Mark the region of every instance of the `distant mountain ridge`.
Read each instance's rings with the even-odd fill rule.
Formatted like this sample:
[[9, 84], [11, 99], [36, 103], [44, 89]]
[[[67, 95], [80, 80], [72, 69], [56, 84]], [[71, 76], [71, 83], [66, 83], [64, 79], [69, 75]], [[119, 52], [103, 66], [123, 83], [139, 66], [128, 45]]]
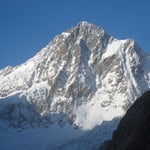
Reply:
[[131, 104], [135, 101], [136, 98], [149, 89], [150, 83], [150, 55], [143, 52], [136, 42], [131, 39], [123, 40], [119, 40], [107, 34], [105, 30], [87, 22], [81, 22], [74, 27], [58, 35], [44, 48], [33, 57], [26, 62], [16, 67], [7, 67], [1, 70], [0, 71], [0, 128], [6, 130], [10, 128], [20, 130], [35, 128], [41, 128], [50, 127], [54, 124], [58, 124], [61, 128], [69, 124], [74, 127], [86, 131], [91, 130], [105, 121], [110, 121], [118, 117], [122, 117]]

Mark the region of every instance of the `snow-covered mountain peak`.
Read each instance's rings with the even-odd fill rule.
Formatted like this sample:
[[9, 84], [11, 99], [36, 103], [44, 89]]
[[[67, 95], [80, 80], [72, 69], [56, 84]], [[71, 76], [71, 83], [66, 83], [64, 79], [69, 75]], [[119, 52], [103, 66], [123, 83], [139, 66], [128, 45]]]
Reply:
[[[121, 117], [135, 100], [138, 97], [150, 87], [150, 55], [144, 53], [135, 41], [131, 39], [119, 40], [107, 34], [106, 31], [101, 28], [87, 22], [81, 22], [74, 27], [58, 35], [45, 47], [32, 58], [20, 65], [15, 67], [7, 67], [1, 70], [0, 71], [0, 130], [15, 129], [20, 130], [24, 133], [24, 129], [30, 129], [32, 134], [32, 128], [40, 129], [38, 128], [49, 128], [50, 133], [47, 133], [47, 129], [44, 129], [48, 135], [53, 135], [52, 130], [56, 127], [60, 132], [55, 136], [57, 137], [69, 127], [74, 132], [66, 141], [66, 137], [62, 137], [58, 147], [58, 149], [68, 149], [61, 146], [61, 141], [64, 145], [64, 141], [68, 142], [70, 137], [77, 136], [76, 131], [83, 134], [90, 130], [87, 136], [84, 136], [83, 140], [77, 140], [75, 145], [76, 149], [81, 149], [81, 144], [86, 149], [85, 147], [90, 144], [91, 149], [94, 149], [91, 143], [95, 137], [99, 137], [101, 142], [111, 137], [112, 130], [117, 127], [116, 118]], [[48, 139], [47, 144], [45, 149], [57, 149], [56, 146], [58, 143], [52, 141]], [[42, 141], [43, 145], [45, 145], [45, 133], [43, 137], [36, 144]], [[23, 145], [27, 145], [31, 142], [23, 141]], [[13, 142], [14, 149], [20, 149], [21, 146], [15, 147]], [[33, 135], [38, 135], [42, 132], [39, 132]], [[26, 135], [26, 137], [33, 137], [30, 135]], [[95, 127], [99, 125], [99, 129]], [[58, 138], [50, 138], [54, 140]], [[72, 140], [71, 144], [75, 142]], [[34, 146], [32, 145], [29, 149]]]
[[105, 30], [93, 24], [86, 21], [81, 21], [83, 22], [79, 22], [75, 28], [78, 28], [76, 27], [81, 28], [88, 30], [86, 29], [90, 29], [93, 30], [91, 29], [99, 30], [103, 30], [103, 31]]
[[81, 23], [80, 21], [78, 25], [87, 26], [89, 26], [94, 25], [86, 21], [81, 21]]
[[87, 28], [98, 28], [102, 30], [105, 30], [101, 28], [92, 23], [90, 23], [86, 21], [82, 21], [80, 22], [76, 25], [76, 27]]
[[71, 35], [76, 37], [78, 36], [82, 36], [87, 37], [92, 35], [93, 34], [98, 34], [96, 35], [100, 34], [101, 36], [101, 37], [105, 34], [106, 34], [104, 30], [101, 28], [93, 24], [83, 21], [84, 22], [81, 22], [74, 27], [66, 31], [68, 33], [73, 34]]
[[58, 35], [44, 48], [32, 58], [19, 66], [15, 67], [7, 67], [0, 71], [0, 117], [0, 128], [29, 128], [50, 126], [55, 123], [62, 127], [67, 124], [85, 131], [93, 129], [95, 126], [100, 125], [105, 121], [110, 121], [117, 117], [123, 116], [127, 109], [134, 101], [134, 100], [150, 87], [150, 69], [149, 65], [150, 59], [150, 55], [143, 52], [142, 51], [135, 41], [130, 39], [122, 40], [117, 39], [109, 35], [101, 28], [87, 22], [81, 22], [74, 27]]

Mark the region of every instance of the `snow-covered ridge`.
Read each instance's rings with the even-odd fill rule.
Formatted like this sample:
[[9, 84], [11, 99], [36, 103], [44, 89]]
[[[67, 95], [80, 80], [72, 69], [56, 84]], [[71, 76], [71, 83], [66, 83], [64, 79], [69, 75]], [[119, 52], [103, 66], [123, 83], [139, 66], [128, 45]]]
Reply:
[[[129, 39], [123, 40], [119, 40], [107, 34], [105, 30], [87, 22], [80, 22], [78, 25], [58, 35], [44, 48], [33, 57], [23, 64], [20, 65], [13, 68], [9, 67], [0, 70], [0, 116], [5, 116], [0, 118], [0, 128], [15, 128], [23, 130], [23, 128], [30, 128], [49, 127], [55, 123], [62, 127], [69, 124], [84, 131], [91, 130], [107, 121], [110, 121], [122, 116], [130, 105], [134, 102], [134, 100], [144, 92], [149, 89], [150, 83], [150, 55], [143, 52], [134, 40]], [[10, 101], [18, 102], [11, 105]], [[4, 101], [6, 101], [4, 106]]]

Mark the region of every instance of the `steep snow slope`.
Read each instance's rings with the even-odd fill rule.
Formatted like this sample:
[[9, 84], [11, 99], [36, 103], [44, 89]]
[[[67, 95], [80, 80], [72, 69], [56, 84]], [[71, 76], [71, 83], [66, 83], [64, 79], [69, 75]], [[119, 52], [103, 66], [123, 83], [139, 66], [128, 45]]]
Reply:
[[[0, 126], [2, 130], [16, 129], [23, 132], [26, 129], [51, 128], [52, 124], [57, 124], [62, 128], [69, 124], [74, 127], [86, 132], [92, 132], [96, 126], [100, 126], [104, 121], [109, 122], [124, 115], [127, 109], [134, 101], [138, 97], [150, 87], [150, 55], [143, 52], [142, 51], [134, 40], [129, 39], [125, 40], [119, 40], [109, 35], [101, 28], [87, 22], [81, 22], [76, 26], [55, 37], [49, 44], [33, 57], [23, 64], [15, 67], [7, 67], [0, 71]], [[116, 128], [117, 125], [110, 125], [110, 129]], [[106, 139], [108, 135], [106, 135], [102, 140]], [[105, 128], [106, 132], [108, 133], [108, 128]], [[109, 132], [109, 136], [111, 136], [111, 132]], [[73, 131], [76, 132], [77, 129]]]

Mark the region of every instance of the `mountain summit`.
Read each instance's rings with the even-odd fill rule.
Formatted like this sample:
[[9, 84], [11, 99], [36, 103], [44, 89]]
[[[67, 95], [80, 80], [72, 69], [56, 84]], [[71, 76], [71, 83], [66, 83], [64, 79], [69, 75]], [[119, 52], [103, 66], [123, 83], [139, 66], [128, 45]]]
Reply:
[[119, 40], [109, 35], [101, 28], [87, 22], [80, 22], [78, 25], [58, 35], [44, 48], [32, 58], [19, 66], [13, 67], [7, 67], [1, 70], [0, 71], [0, 127], [2, 130], [15, 129], [23, 130], [33, 128], [51, 128], [52, 125], [57, 124], [57, 125], [65, 128], [68, 124], [73, 127], [84, 131], [91, 130], [100, 125], [105, 121], [110, 121], [123, 115], [131, 104], [144, 92], [149, 89], [150, 81], [150, 69], [149, 65], [150, 61], [150, 55], [143, 52], [134, 40], [130, 39], [124, 40]]

